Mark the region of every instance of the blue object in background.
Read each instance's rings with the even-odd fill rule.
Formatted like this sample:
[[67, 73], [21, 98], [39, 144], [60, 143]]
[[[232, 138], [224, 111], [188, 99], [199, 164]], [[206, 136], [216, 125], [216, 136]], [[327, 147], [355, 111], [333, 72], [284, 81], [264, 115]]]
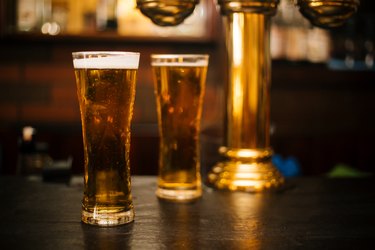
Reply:
[[300, 166], [296, 158], [294, 157], [290, 157], [284, 158], [280, 155], [276, 154], [274, 154], [272, 158], [272, 162], [281, 173], [284, 177], [292, 177], [299, 176], [301, 171], [300, 170]]

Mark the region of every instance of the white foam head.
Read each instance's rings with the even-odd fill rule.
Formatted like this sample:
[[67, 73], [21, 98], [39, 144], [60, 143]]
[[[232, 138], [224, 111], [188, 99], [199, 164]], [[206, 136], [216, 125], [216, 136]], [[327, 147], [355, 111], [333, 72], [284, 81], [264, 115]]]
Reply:
[[73, 64], [75, 69], [138, 69], [139, 64], [139, 60], [140, 54], [133, 52], [73, 52]]
[[167, 66], [172, 67], [176, 66], [181, 67], [204, 67], [208, 66], [208, 55], [153, 55], [151, 56], [152, 60], [151, 65], [154, 66]]

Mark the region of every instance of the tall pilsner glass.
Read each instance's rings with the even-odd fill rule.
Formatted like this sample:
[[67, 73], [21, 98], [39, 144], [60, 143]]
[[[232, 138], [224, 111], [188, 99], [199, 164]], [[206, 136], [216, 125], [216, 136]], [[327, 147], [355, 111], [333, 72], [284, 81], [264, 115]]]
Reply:
[[160, 140], [159, 149], [159, 162], [158, 185], [156, 194], [159, 198], [174, 201], [188, 201], [196, 199], [202, 195], [200, 170], [199, 136], [200, 130], [200, 124], [208, 63], [208, 55], [151, 55], [151, 63], [153, 72], [158, 118]]
[[140, 54], [131, 52], [74, 52], [73, 56], [78, 98], [80, 107], [84, 149], [84, 194], [82, 204], [82, 222], [89, 224], [103, 226], [113, 226], [128, 223], [134, 221], [134, 214], [131, 191], [130, 164], [129, 160], [130, 140], [130, 130], [135, 94], [136, 76], [138, 68]]

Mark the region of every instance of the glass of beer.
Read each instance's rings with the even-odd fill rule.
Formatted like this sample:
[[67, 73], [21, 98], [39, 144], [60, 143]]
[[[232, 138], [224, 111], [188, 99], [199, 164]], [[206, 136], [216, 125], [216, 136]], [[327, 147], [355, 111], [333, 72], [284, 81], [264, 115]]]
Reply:
[[84, 194], [82, 204], [82, 222], [89, 224], [103, 226], [114, 226], [129, 223], [134, 220], [134, 214], [131, 191], [130, 164], [129, 160], [130, 142], [130, 130], [135, 94], [136, 76], [138, 68], [140, 54], [132, 52], [73, 52], [73, 60], [81, 118], [84, 149]]
[[209, 55], [175, 55], [155, 54], [151, 56], [151, 62], [153, 73], [157, 109], [159, 133], [160, 138], [159, 147], [159, 160], [158, 183], [156, 194], [159, 198], [167, 200], [180, 202], [191, 201], [199, 198], [202, 194], [200, 170], [200, 146], [199, 141], [200, 125]]

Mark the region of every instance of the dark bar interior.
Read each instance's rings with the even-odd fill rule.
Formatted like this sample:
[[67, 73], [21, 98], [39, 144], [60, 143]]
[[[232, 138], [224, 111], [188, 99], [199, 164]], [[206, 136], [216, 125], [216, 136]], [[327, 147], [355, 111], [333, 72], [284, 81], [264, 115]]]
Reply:
[[[348, 245], [365, 249], [372, 236], [375, 218], [370, 212], [375, 207], [373, 191], [375, 136], [375, 9], [371, 0], [361, 0], [357, 12], [340, 27], [325, 29], [314, 26], [302, 16], [292, 1], [280, 0], [276, 15], [272, 17], [270, 43], [272, 61], [270, 97], [270, 143], [274, 152], [273, 161], [288, 182], [285, 193], [291, 192], [290, 200], [282, 202], [281, 215], [290, 219], [270, 222], [278, 212], [267, 207], [263, 215], [258, 209], [255, 216], [270, 219], [264, 226], [276, 227], [275, 231], [262, 228], [259, 233], [270, 236], [271, 241], [260, 243], [265, 238], [252, 238], [243, 230], [234, 228], [228, 239], [214, 231], [204, 234], [205, 239], [193, 238], [193, 223], [182, 225], [178, 223], [189, 220], [184, 213], [190, 209], [202, 212], [194, 215], [197, 224], [201, 225], [208, 212], [200, 209], [216, 209], [214, 204], [193, 204], [193, 208], [184, 205], [183, 209], [157, 202], [154, 196], [146, 194], [146, 190], [153, 194], [150, 185], [156, 185], [154, 178], [158, 173], [159, 135], [150, 58], [150, 54], [206, 54], [210, 56], [201, 125], [201, 170], [204, 184], [207, 174], [220, 158], [218, 151], [224, 140], [225, 121], [225, 90], [228, 73], [223, 19], [215, 1], [201, 0], [195, 11], [181, 26], [169, 27], [156, 26], [138, 10], [135, 0], [102, 1], [40, 0], [27, 1], [0, 0], [0, 175], [1, 199], [12, 202], [6, 193], [10, 188], [6, 186], [18, 178], [22, 155], [29, 146], [23, 139], [24, 127], [32, 127], [32, 146], [41, 164], [41, 174], [45, 182], [68, 183], [76, 176], [82, 177], [84, 162], [81, 121], [71, 52], [80, 51], [135, 51], [141, 54], [137, 79], [130, 154], [132, 175], [137, 176], [136, 196], [140, 197], [135, 205], [152, 200], [150, 207], [156, 206], [161, 218], [151, 220], [152, 225], [167, 223], [162, 228], [175, 227], [182, 234], [174, 240], [164, 235], [157, 241], [150, 241], [135, 228], [111, 229], [115, 235], [128, 235], [117, 245], [108, 233], [75, 225], [74, 232], [85, 234], [71, 244], [91, 248], [86, 237], [97, 237], [105, 250], [125, 246], [141, 249], [142, 241], [147, 242], [146, 248], [211, 248], [208, 238], [225, 240], [222, 244], [217, 241], [215, 247], [231, 249], [237, 241], [240, 249], [263, 246], [274, 249], [289, 227], [295, 235], [304, 230], [303, 225], [295, 226], [286, 206], [292, 206], [296, 211], [299, 222], [309, 224], [308, 230], [313, 233], [319, 227], [336, 230], [337, 234], [320, 232], [315, 241], [313, 235], [299, 235], [299, 239], [284, 242], [279, 249], [292, 249], [301, 247], [298, 242], [314, 249], [321, 247], [335, 248], [334, 241], [347, 238]], [[248, 227], [255, 233], [262, 223], [249, 225], [243, 209], [234, 199], [239, 199], [263, 205], [268, 202], [276, 207], [279, 196], [258, 200], [243, 193], [230, 194], [220, 192], [217, 197], [209, 190], [205, 202], [226, 202], [240, 217], [245, 215], [246, 219], [233, 225]], [[333, 198], [357, 212], [344, 227], [364, 225], [360, 231], [351, 238], [352, 231], [343, 229], [335, 222], [346, 219], [346, 212], [313, 217], [322, 211], [340, 209], [332, 205], [320, 206], [316, 200]], [[65, 217], [69, 221], [79, 221], [79, 200], [78, 195], [63, 193], [78, 204], [68, 206], [68, 212], [77, 211], [77, 217]], [[142, 221], [141, 216], [152, 212], [140, 206], [138, 218], [142, 227], [152, 232], [152, 237], [159, 237], [153, 227]], [[294, 203], [300, 195], [311, 220], [306, 222]], [[322, 218], [334, 224], [331, 229], [310, 221]], [[37, 192], [42, 193], [42, 183], [24, 185]], [[333, 185], [325, 177], [345, 177], [345, 184], [335, 179]], [[357, 213], [360, 208], [352, 203], [363, 204], [364, 216]], [[347, 201], [339, 189], [345, 186], [348, 193]], [[318, 195], [324, 188], [331, 190], [323, 198]], [[310, 190], [317, 202], [309, 206]], [[53, 186], [46, 186], [47, 196], [51, 198]], [[173, 220], [166, 219], [168, 212], [177, 215]], [[225, 208], [212, 216], [225, 216]], [[208, 223], [203, 226], [220, 227], [220, 223]], [[46, 213], [52, 217], [52, 208], [47, 206]], [[24, 198], [27, 191], [16, 188]], [[9, 247], [20, 242], [6, 241]], [[39, 218], [44, 216], [39, 212], [31, 211]], [[6, 231], [2, 226], [0, 231], [3, 239]], [[358, 185], [356, 190], [349, 189], [348, 185]], [[33, 201], [27, 200], [26, 206], [34, 206]], [[241, 233], [252, 240], [241, 240]], [[113, 12], [109, 10], [114, 3], [117, 11]], [[40, 246], [50, 246], [45, 239]], [[339, 246], [347, 247], [344, 239]], [[223, 222], [231, 224], [231, 217]], [[366, 223], [365, 215], [369, 220], [373, 225]], [[184, 236], [193, 241], [184, 242]], [[44, 169], [45, 163], [53, 167]], [[247, 204], [246, 209], [255, 209]]]
[[[142, 52], [137, 83], [135, 112], [133, 121], [132, 172], [139, 175], [153, 175], [157, 173], [157, 153], [158, 141], [155, 103], [149, 57], [151, 53], [208, 53], [211, 57], [207, 81], [202, 126], [202, 149], [218, 146], [222, 136], [223, 90], [226, 78], [224, 44], [220, 17], [210, 0], [205, 6], [205, 18], [200, 23], [203, 34], [157, 36], [153, 34], [123, 35], [112, 28], [108, 30], [95, 30], [90, 26], [81, 28], [82, 32], [70, 31], [67, 27], [56, 35], [44, 34], [36, 30], [24, 31], [17, 27], [17, 1], [2, 1], [1, 5], [0, 110], [0, 138], [1, 151], [0, 166], [1, 174], [15, 174], [21, 134], [23, 126], [31, 126], [36, 129], [35, 140], [48, 144], [48, 154], [55, 160], [73, 157], [72, 170], [75, 174], [82, 173], [83, 157], [79, 111], [70, 52], [84, 50], [125, 50]], [[273, 55], [271, 86], [271, 144], [275, 152], [284, 158], [292, 157], [298, 160], [301, 175], [325, 175], [340, 163], [365, 172], [372, 172], [375, 118], [374, 65], [366, 66], [364, 61], [374, 55], [374, 13], [370, 1], [362, 1], [357, 14], [343, 27], [327, 31], [312, 27], [294, 13], [287, 15], [293, 7], [281, 5], [273, 24], [274, 29], [271, 33], [271, 48]], [[211, 167], [215, 159], [207, 159], [204, 169]], [[355, 65], [348, 61], [345, 65], [345, 58], [353, 56]], [[344, 43], [350, 43], [355, 47], [347, 49]], [[56, 1], [55, 5], [65, 3], [69, 1]]]

